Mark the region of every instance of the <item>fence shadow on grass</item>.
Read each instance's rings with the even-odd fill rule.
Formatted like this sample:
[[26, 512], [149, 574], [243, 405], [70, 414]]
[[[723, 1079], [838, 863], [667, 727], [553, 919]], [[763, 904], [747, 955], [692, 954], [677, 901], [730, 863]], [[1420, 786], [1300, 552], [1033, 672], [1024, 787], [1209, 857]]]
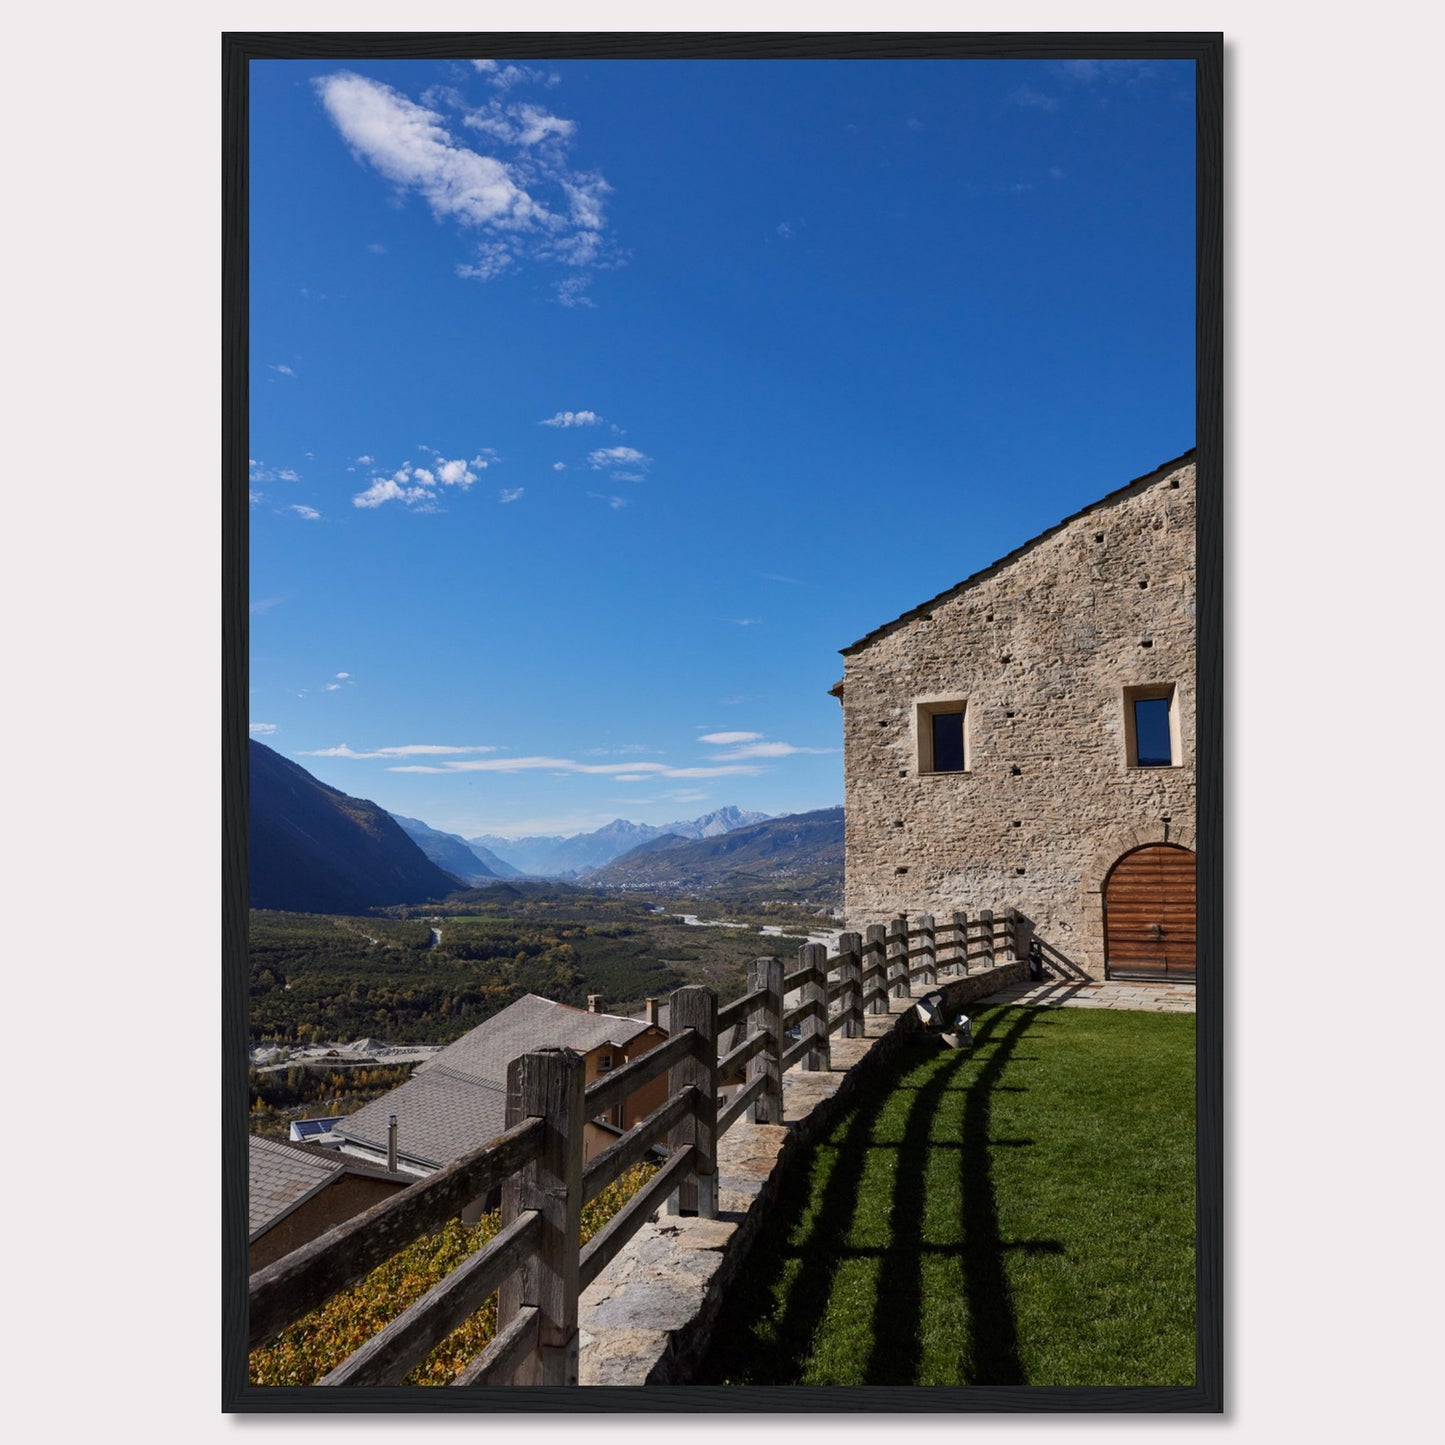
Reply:
[[[1008, 1250], [1060, 1254], [1063, 1245], [1051, 1240], [1006, 1241], [1002, 1238], [990, 1162], [990, 1148], [1030, 1148], [1031, 1139], [989, 1139], [993, 1094], [1022, 1090], [1000, 1081], [1024, 1032], [1049, 1023], [1034, 1009], [1001, 1009], [978, 1023], [974, 1051], [947, 1053], [918, 1083], [908, 1081], [938, 1046], [926, 1040], [901, 1049], [858, 1104], [824, 1141], [798, 1158], [716, 1323], [711, 1352], [695, 1376], [695, 1383], [800, 1384], [844, 1261], [876, 1258], [870, 1353], [860, 1379], [837, 1382], [906, 1386], [918, 1383], [923, 1360], [924, 1262], [926, 1256], [949, 1256], [961, 1262], [968, 1343], [962, 1347], [955, 1384], [1025, 1384], [1016, 1320], [1004, 1263]], [[880, 1248], [850, 1244], [870, 1157], [880, 1150], [896, 1151], [886, 1244]], [[941, 1150], [957, 1154], [961, 1212], [957, 1237], [944, 1244], [924, 1240], [929, 1160]], [[897, 1144], [875, 1139], [883, 1109], [903, 1091], [912, 1094]], [[956, 1139], [936, 1138], [935, 1123], [951, 1091], [964, 1090], [961, 1131]], [[791, 1271], [785, 1294], [779, 1299], [776, 1286]]]

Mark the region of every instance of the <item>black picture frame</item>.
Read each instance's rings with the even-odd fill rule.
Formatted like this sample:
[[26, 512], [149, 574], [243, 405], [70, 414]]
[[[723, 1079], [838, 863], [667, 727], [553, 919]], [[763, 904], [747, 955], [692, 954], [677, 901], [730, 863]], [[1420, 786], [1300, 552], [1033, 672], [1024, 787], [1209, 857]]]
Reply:
[[[222, 1018], [222, 1271], [221, 1408], [230, 1413], [461, 1412], [1221, 1413], [1224, 1410], [1223, 37], [1220, 33], [247, 33], [221, 35], [223, 101], [223, 781]], [[283, 58], [449, 58], [500, 51], [517, 58], [736, 58], [1191, 59], [1196, 65], [1196, 448], [1198, 469], [1197, 593], [1198, 996], [1196, 1013], [1196, 1384], [1187, 1387], [749, 1387], [431, 1389], [255, 1387], [247, 1379], [248, 62]]]

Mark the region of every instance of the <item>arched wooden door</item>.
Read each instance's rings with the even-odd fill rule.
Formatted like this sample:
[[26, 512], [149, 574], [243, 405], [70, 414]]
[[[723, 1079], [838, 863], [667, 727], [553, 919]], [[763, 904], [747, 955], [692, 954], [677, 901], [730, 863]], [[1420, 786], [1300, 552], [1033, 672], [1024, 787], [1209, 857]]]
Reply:
[[1196, 967], [1196, 859], [1190, 850], [1170, 844], [1151, 844], [1124, 854], [1111, 868], [1103, 889], [1106, 950], [1105, 967], [1107, 978], [1176, 979], [1193, 981]]

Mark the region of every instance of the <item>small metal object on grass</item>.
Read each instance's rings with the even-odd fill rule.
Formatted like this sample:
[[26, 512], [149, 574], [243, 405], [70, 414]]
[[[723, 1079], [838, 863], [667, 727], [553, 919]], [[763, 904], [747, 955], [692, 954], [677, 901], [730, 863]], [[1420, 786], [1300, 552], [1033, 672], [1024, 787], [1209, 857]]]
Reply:
[[967, 1015], [961, 1014], [951, 1021], [944, 1008], [944, 993], [932, 992], [923, 996], [914, 1006], [914, 1011], [926, 1035], [939, 1038], [948, 1046], [954, 1048], [972, 1047], [971, 1021]]

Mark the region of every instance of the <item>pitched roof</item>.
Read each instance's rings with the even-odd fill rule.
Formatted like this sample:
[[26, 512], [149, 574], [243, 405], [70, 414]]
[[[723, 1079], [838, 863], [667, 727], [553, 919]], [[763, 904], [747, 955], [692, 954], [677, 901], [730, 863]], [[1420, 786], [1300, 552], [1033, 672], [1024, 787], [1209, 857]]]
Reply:
[[504, 1130], [507, 1064], [522, 1054], [560, 1045], [584, 1053], [608, 1044], [621, 1048], [650, 1026], [645, 1022], [616, 1015], [593, 1013], [528, 994], [444, 1049], [407, 1082], [342, 1120], [331, 1132], [343, 1138], [380, 1150], [386, 1149], [389, 1115], [397, 1114], [399, 1157], [438, 1168], [487, 1143]]
[[411, 1184], [414, 1180], [349, 1157], [263, 1136], [251, 1135], [249, 1139], [249, 1161], [248, 1230], [252, 1240], [320, 1190], [347, 1173]]
[[[874, 629], [858, 640], [839, 650], [846, 657], [903, 623], [911, 621], [1012, 562], [1031, 549], [1080, 519], [1185, 466], [1195, 459], [1195, 447], [1114, 490], [1023, 543], [1012, 551], [954, 585]], [[842, 686], [841, 682], [829, 691], [836, 696]]]

